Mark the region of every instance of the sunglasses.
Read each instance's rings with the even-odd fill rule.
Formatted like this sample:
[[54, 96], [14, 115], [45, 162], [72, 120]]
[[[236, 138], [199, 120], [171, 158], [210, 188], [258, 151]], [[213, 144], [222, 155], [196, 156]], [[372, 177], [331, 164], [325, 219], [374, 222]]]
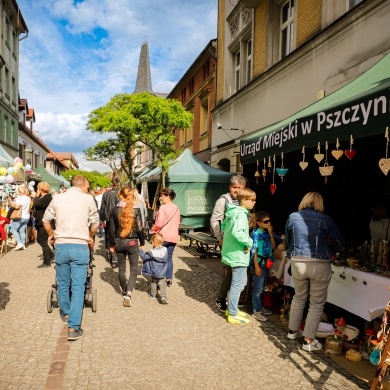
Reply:
[[267, 220], [259, 221], [265, 224], [267, 224], [271, 222], [271, 219]]

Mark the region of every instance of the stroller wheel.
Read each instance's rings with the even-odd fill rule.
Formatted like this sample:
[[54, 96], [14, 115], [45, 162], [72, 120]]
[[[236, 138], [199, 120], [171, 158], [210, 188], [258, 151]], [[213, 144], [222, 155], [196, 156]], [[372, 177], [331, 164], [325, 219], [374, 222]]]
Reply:
[[95, 289], [93, 289], [92, 294], [92, 311], [95, 312], [97, 311], [97, 290]]
[[47, 309], [48, 313], [50, 313], [52, 312], [54, 307], [53, 298], [54, 290], [51, 288], [50, 288], [47, 294]]

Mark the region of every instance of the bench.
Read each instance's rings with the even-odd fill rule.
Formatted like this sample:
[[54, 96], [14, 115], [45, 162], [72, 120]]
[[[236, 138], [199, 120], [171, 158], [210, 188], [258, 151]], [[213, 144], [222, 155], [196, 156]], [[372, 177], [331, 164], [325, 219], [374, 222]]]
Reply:
[[189, 240], [189, 244], [187, 247], [188, 250], [192, 246], [196, 246], [201, 258], [210, 257], [215, 256], [220, 257], [220, 247], [217, 239], [213, 237], [209, 234], [202, 232], [193, 232], [189, 233], [182, 233], [183, 237]]
[[195, 228], [193, 226], [182, 224], [180, 222], [179, 226], [179, 230], [180, 240], [182, 239], [183, 234], [192, 233], [194, 232]]

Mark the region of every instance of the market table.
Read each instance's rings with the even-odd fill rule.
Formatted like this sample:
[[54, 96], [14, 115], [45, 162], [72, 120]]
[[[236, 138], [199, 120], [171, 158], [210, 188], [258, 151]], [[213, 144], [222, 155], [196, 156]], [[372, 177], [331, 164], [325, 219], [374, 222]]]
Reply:
[[328, 295], [327, 302], [342, 308], [364, 319], [370, 321], [382, 315], [385, 307], [390, 299], [390, 294], [389, 290], [390, 282], [390, 278], [371, 272], [365, 272], [348, 267], [331, 265], [333, 274], [328, 290]]
[[[344, 309], [370, 322], [383, 314], [385, 307], [390, 299], [390, 293], [389, 289], [390, 283], [390, 278], [371, 272], [366, 272], [348, 267], [332, 265], [332, 278], [328, 290], [327, 302]], [[286, 262], [284, 272], [284, 285], [293, 287], [293, 277], [286, 273], [291, 261]], [[280, 263], [275, 262], [276, 270]]]

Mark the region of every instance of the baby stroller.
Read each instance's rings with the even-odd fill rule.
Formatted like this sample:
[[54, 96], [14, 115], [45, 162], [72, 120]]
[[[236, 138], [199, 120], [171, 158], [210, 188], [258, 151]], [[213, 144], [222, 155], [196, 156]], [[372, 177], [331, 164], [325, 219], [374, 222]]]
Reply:
[[[93, 277], [93, 248], [90, 248], [90, 256], [87, 273], [87, 277], [85, 285], [85, 292], [84, 305], [87, 306], [87, 305], [91, 306], [93, 312], [97, 312], [97, 290], [93, 288], [92, 275]], [[54, 307], [59, 307], [58, 301], [57, 286], [57, 280], [53, 283], [47, 294], [47, 309], [48, 313], [52, 312]]]

